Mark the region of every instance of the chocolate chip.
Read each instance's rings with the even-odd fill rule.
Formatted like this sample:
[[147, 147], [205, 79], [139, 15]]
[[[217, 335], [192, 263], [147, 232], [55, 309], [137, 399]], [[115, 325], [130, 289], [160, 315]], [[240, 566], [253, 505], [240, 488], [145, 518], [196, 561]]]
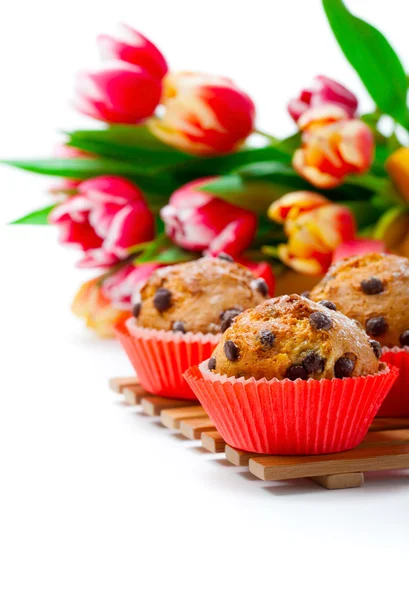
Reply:
[[224, 352], [226, 357], [229, 361], [234, 362], [238, 360], [239, 356], [239, 349], [237, 345], [232, 341], [231, 340], [227, 340], [224, 344]]
[[328, 300], [322, 300], [317, 303], [331, 310], [336, 311], [337, 309], [336, 305], [332, 302]]
[[308, 374], [306, 369], [301, 365], [292, 365], [287, 369], [286, 376], [289, 379], [293, 381], [297, 379], [307, 380], [308, 378]]
[[216, 367], [216, 359], [213, 357], [211, 357], [208, 362], [208, 369], [210, 370], [214, 370]]
[[399, 340], [402, 346], [409, 346], [409, 329], [408, 329], [401, 334]]
[[141, 307], [141, 303], [137, 303], [133, 305], [132, 310], [132, 314], [135, 318], [139, 318], [138, 317], [140, 313]]
[[183, 321], [175, 321], [172, 328], [174, 332], [178, 332], [185, 333], [185, 327]]
[[378, 317], [373, 317], [367, 320], [365, 326], [366, 324], [366, 331], [369, 335], [374, 336], [379, 336], [386, 332], [388, 326], [384, 317], [382, 316], [376, 316]]
[[269, 292], [268, 286], [266, 282], [263, 278], [259, 278], [255, 280], [251, 283], [251, 287], [256, 290], [260, 293], [265, 297], [268, 296]]
[[382, 353], [382, 349], [381, 345], [378, 341], [374, 340], [371, 340], [370, 343], [371, 346], [377, 359], [378, 359], [381, 357]]
[[232, 256], [226, 253], [219, 253], [217, 257], [217, 258], [230, 262], [235, 262]]
[[231, 308], [226, 310], [222, 312], [220, 317], [221, 319], [221, 331], [222, 333], [226, 331], [232, 324], [235, 317], [239, 315], [242, 311], [238, 310], [240, 309]]
[[259, 338], [261, 344], [264, 350], [265, 349], [271, 349], [274, 343], [275, 339], [275, 334], [271, 331], [266, 329], [260, 331]]
[[341, 356], [336, 362], [334, 366], [334, 372], [336, 378], [342, 378], [351, 376], [354, 369], [355, 363], [352, 359], [346, 356]]
[[374, 277], [373, 277], [360, 281], [360, 285], [363, 292], [368, 295], [373, 295], [381, 293], [384, 289], [384, 286], [381, 280]]
[[325, 365], [325, 359], [315, 352], [311, 351], [306, 356], [303, 361], [303, 366], [308, 374], [315, 373], [322, 373], [324, 369]]
[[323, 313], [318, 311], [312, 313], [309, 318], [310, 323], [312, 327], [318, 330], [326, 330], [330, 329], [332, 325], [332, 321], [330, 317]]
[[159, 288], [155, 293], [153, 300], [154, 307], [160, 312], [163, 312], [171, 306], [171, 292], [164, 288]]
[[304, 297], [308, 299], [310, 298], [310, 293], [311, 293], [308, 289], [307, 291], [303, 291], [300, 295], [302, 297]]

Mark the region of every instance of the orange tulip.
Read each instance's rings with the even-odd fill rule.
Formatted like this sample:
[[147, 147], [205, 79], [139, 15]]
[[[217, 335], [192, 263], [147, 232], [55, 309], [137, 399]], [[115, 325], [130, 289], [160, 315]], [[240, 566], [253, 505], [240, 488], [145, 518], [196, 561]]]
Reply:
[[278, 245], [278, 255], [282, 262], [299, 272], [311, 275], [319, 275], [325, 273], [331, 263], [333, 252], [340, 243], [355, 238], [355, 223], [353, 215], [347, 207], [331, 203], [324, 197], [312, 192], [294, 192], [286, 195], [271, 205], [268, 211], [268, 217], [280, 223], [284, 223], [284, 231], [288, 238], [287, 244]]
[[389, 156], [385, 164], [386, 169], [390, 177], [404, 200], [409, 204], [409, 148], [405, 147], [402, 147]]
[[85, 320], [87, 327], [94, 329], [99, 336], [104, 337], [114, 337], [115, 334], [114, 327], [124, 322], [131, 314], [129, 311], [118, 309], [113, 306], [111, 302], [103, 293], [97, 279], [93, 279], [82, 284], [75, 297], [72, 304], [72, 310], [75, 315]]
[[341, 184], [344, 178], [350, 174], [361, 174], [367, 171], [372, 163], [374, 148], [374, 142], [372, 132], [366, 124], [357, 119], [349, 119], [345, 110], [335, 105], [324, 105], [307, 110], [298, 121], [298, 125], [303, 132], [302, 141], [302, 147], [295, 152], [293, 158], [293, 166], [298, 173], [314, 185], [320, 188], [331, 188]]

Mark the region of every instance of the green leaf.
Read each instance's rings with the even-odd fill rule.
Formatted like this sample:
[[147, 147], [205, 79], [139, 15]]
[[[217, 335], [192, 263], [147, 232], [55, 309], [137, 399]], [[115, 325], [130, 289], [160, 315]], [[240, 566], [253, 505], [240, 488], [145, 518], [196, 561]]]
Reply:
[[408, 85], [405, 71], [397, 55], [384, 36], [376, 28], [351, 14], [342, 0], [322, 0], [324, 9], [331, 27], [336, 38], [347, 59], [356, 71], [378, 108], [392, 117], [405, 128], [409, 130], [409, 117], [406, 101]]
[[57, 204], [51, 204], [51, 205], [44, 207], [40, 209], [27, 214], [20, 218], [10, 223], [12, 225], [18, 224], [41, 225], [45, 225], [49, 224], [48, 217], [50, 213]]
[[271, 202], [279, 198], [286, 193], [294, 190], [294, 187], [282, 183], [259, 180], [255, 179], [251, 180], [246, 180], [238, 174], [231, 174], [219, 178], [200, 187], [200, 189], [214, 194], [219, 197], [233, 204], [247, 209], [259, 214], [265, 214]]
[[167, 196], [178, 187], [178, 183], [165, 173], [153, 177], [146, 173], [144, 169], [128, 162], [109, 159], [99, 158], [82, 159], [80, 158], [51, 158], [51, 159], [17, 160], [7, 160], [2, 163], [35, 173], [39, 174], [76, 179], [86, 179], [102, 175], [117, 175], [126, 177], [137, 183], [145, 192]]

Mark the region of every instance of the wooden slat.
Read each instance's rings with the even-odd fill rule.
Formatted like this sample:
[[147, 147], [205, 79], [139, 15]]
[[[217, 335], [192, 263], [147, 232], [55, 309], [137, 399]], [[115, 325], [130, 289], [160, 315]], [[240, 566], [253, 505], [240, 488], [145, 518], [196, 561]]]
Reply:
[[213, 422], [207, 416], [206, 418], [192, 419], [182, 420], [179, 427], [180, 433], [189, 439], [194, 440], [200, 439], [202, 432], [208, 431], [215, 430]]
[[388, 470], [392, 469], [409, 468], [409, 444], [393, 444], [395, 445], [366, 446], [335, 454], [308, 456], [261, 456], [249, 459], [249, 468], [252, 473], [263, 480], [273, 480], [290, 479], [304, 477], [314, 477], [324, 475], [334, 475], [340, 473], [344, 473]]
[[209, 431], [201, 433], [201, 441], [203, 448], [213, 453], [218, 453], [224, 451], [226, 446], [225, 442], [219, 433], [215, 430], [216, 431]]
[[311, 479], [323, 487], [330, 490], [354, 488], [363, 486], [364, 481], [364, 477], [363, 473], [360, 472], [356, 473], [350, 473], [331, 475], [324, 475], [315, 477], [311, 477]]
[[258, 457], [263, 455], [255, 453], [247, 452], [236, 449], [226, 444], [225, 449], [226, 459], [234, 465], [237, 466], [246, 466], [249, 464], [249, 460], [254, 457]]
[[390, 417], [392, 418], [376, 417], [370, 427], [370, 431], [388, 430], [399, 429], [405, 429], [409, 428], [409, 418], [404, 418]]
[[133, 385], [138, 384], [138, 380], [136, 376], [131, 377], [114, 377], [109, 380], [109, 385], [112, 391], [119, 393], [122, 393], [124, 388]]
[[392, 429], [394, 430], [371, 431], [367, 434], [364, 440], [359, 447], [362, 447], [372, 445], [376, 445], [404, 443], [409, 442], [409, 429]]
[[161, 414], [161, 421], [164, 426], [173, 429], [179, 429], [180, 424], [181, 420], [192, 418], [206, 418], [207, 415], [204, 409], [200, 405], [196, 405], [185, 408], [178, 408], [166, 410], [163, 410]]
[[124, 403], [131, 406], [140, 404], [142, 398], [147, 396], [146, 392], [140, 384], [133, 384], [123, 388], [123, 397]]
[[197, 404], [197, 402], [193, 400], [190, 401], [181, 399], [167, 398], [151, 395], [146, 395], [142, 398], [141, 403], [142, 409], [144, 413], [150, 416], [159, 416], [163, 410], [168, 409], [175, 409], [183, 407], [190, 406], [194, 403]]

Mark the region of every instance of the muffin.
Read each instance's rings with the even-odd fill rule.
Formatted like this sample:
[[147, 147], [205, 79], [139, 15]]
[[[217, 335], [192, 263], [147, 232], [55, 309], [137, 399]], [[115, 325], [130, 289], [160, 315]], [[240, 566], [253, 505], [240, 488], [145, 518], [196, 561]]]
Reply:
[[254, 278], [250, 270], [236, 263], [227, 254], [217, 258], [206, 257], [198, 260], [161, 268], [155, 271], [142, 288], [135, 291], [133, 311], [134, 316], [127, 321], [125, 328], [118, 332], [118, 336], [134, 367], [142, 385], [148, 392], [159, 395], [190, 399], [196, 397], [183, 377], [183, 373], [191, 366], [209, 357], [220, 339], [220, 334], [225, 331], [242, 311], [263, 301], [268, 295], [268, 286], [262, 278]]
[[249, 269], [228, 259], [204, 257], [198, 260], [185, 263], [181, 263], [156, 270], [140, 291], [135, 298], [133, 313], [141, 327], [184, 333], [188, 332], [217, 334], [223, 332], [232, 319], [246, 309], [251, 308], [264, 301], [268, 295], [268, 287], [263, 278], [255, 279]]
[[316, 454], [341, 451], [354, 447], [362, 441], [375, 414], [396, 378], [398, 370], [379, 362], [381, 351], [379, 343], [370, 339], [360, 325], [339, 312], [331, 302], [317, 303], [295, 294], [268, 300], [254, 308], [241, 313], [223, 334], [210, 359], [189, 370], [185, 377], [227, 443], [242, 450], [259, 453], [276, 454]]
[[328, 300], [333, 302], [339, 310], [360, 323], [369, 335], [383, 346], [383, 360], [400, 368], [400, 376], [379, 411], [379, 416], [409, 416], [409, 333], [409, 259], [391, 254], [371, 253], [361, 256], [350, 257], [334, 264], [323, 279], [310, 293], [310, 298], [315, 301]]
[[326, 276], [310, 293], [310, 298], [315, 301], [328, 300], [334, 302], [339, 310], [351, 318], [359, 321], [370, 336], [380, 342], [382, 346], [392, 347], [409, 345], [409, 259], [395, 255], [371, 253], [361, 256], [350, 257], [336, 263], [330, 268]]
[[380, 345], [371, 339], [358, 324], [338, 311], [332, 303], [324, 301], [318, 304], [294, 294], [268, 300], [254, 309], [242, 313], [226, 331], [212, 356], [211, 363], [212, 371], [229, 376], [260, 379], [264, 377], [268, 380], [274, 379], [329, 379], [347, 377], [357, 377], [377, 373], [379, 369]]

